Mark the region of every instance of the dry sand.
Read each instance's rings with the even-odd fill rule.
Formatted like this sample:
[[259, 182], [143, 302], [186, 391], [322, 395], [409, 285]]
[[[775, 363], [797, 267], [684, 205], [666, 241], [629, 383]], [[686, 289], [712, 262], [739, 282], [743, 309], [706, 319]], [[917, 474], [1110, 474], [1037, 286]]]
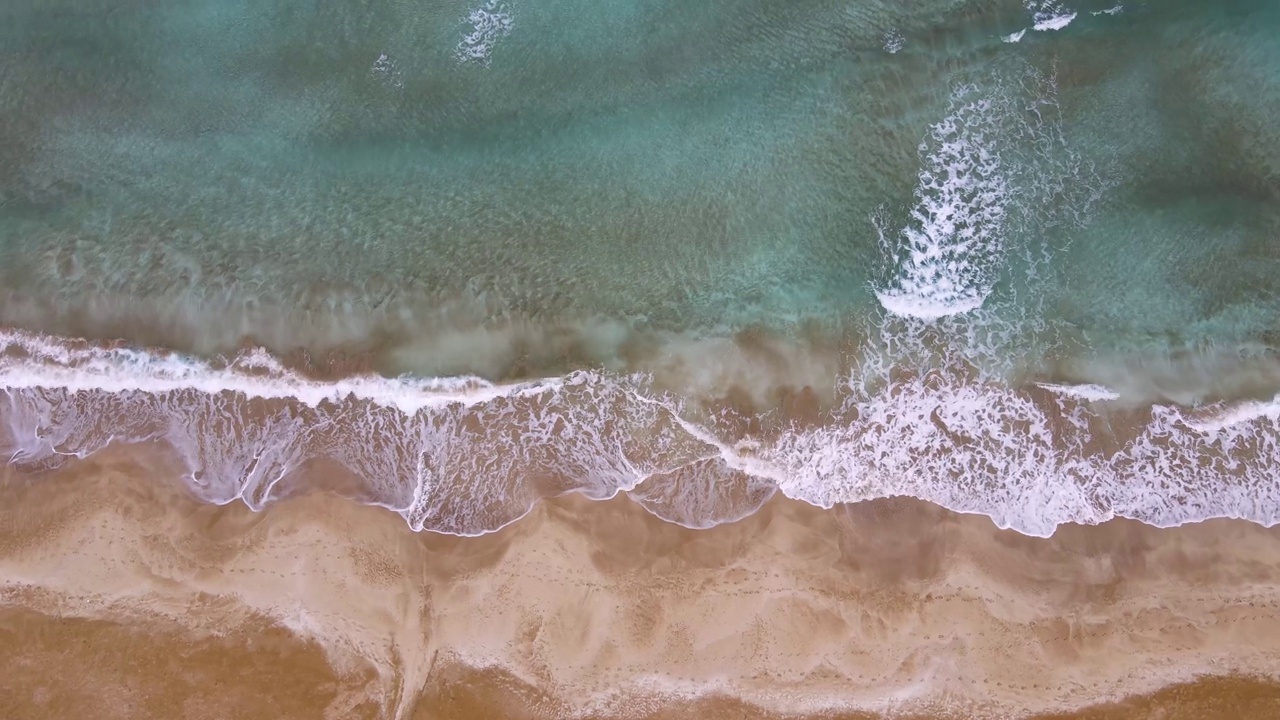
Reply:
[[32, 478], [9, 470], [0, 485], [0, 718], [622, 718], [867, 717], [867, 713], [912, 717], [1028, 717], [1063, 712], [1089, 718], [1280, 718], [1280, 597], [1280, 531], [1228, 519], [1166, 530], [1120, 520], [1096, 527], [1064, 527], [1051, 539], [1028, 538], [918, 501], [889, 500], [824, 510], [779, 498], [741, 522], [697, 532], [659, 521], [624, 496], [600, 503], [572, 496], [550, 501], [503, 531], [475, 539], [413, 533], [392, 513], [323, 493], [291, 498], [256, 514], [239, 505], [205, 506], [186, 497], [159, 456], [135, 449], [104, 452], [58, 473]]

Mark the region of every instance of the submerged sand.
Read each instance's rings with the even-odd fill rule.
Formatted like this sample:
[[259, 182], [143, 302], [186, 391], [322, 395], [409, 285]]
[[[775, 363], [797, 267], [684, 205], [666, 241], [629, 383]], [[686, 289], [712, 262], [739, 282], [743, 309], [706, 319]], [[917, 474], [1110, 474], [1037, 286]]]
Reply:
[[986, 517], [958, 515], [915, 500], [884, 500], [824, 510], [778, 497], [741, 522], [693, 531], [657, 519], [624, 496], [597, 503], [573, 495], [540, 504], [530, 515], [497, 533], [471, 539], [411, 532], [397, 514], [325, 493], [293, 497], [254, 514], [238, 503], [220, 507], [196, 502], [185, 494], [162, 459], [134, 448], [108, 451], [41, 478], [6, 470], [0, 499], [0, 718], [488, 718], [865, 717], [869, 716], [1018, 718], [1063, 713], [1092, 718], [1280, 717], [1280, 602], [1280, 530], [1228, 519], [1163, 530], [1124, 520], [1093, 527], [1065, 526], [1047, 540], [998, 529]]

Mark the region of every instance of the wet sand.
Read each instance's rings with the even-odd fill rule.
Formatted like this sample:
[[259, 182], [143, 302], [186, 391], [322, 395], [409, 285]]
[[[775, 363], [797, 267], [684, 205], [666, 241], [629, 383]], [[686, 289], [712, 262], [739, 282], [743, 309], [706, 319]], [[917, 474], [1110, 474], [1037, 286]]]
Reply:
[[241, 505], [201, 505], [184, 494], [162, 455], [132, 448], [110, 450], [41, 478], [5, 471], [0, 500], [0, 716], [8, 718], [393, 718], [961, 717], [1270, 718], [1280, 713], [1280, 530], [1225, 519], [1167, 530], [1119, 520], [1095, 527], [1065, 526], [1049, 539], [1029, 538], [919, 501], [885, 500], [824, 510], [777, 497], [745, 521], [694, 531], [657, 520], [624, 496], [600, 503], [571, 496], [549, 501], [503, 531], [472, 539], [411, 532], [399, 516], [325, 493], [293, 497], [254, 514]]

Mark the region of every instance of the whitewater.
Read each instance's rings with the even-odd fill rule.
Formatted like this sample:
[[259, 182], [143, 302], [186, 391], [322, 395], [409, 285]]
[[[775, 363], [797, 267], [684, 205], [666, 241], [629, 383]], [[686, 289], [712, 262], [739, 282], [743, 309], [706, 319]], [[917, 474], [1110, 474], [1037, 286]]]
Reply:
[[[0, 449], [18, 467], [50, 468], [117, 443], [163, 442], [188, 467], [183, 482], [208, 503], [241, 501], [258, 511], [272, 500], [275, 486], [288, 478], [304, 485], [307, 462], [322, 459], [338, 463], [364, 483], [363, 500], [399, 512], [414, 529], [468, 536], [493, 532], [525, 515], [541, 498], [572, 492], [603, 500], [623, 491], [661, 518], [690, 527], [708, 527], [746, 517], [776, 492], [822, 507], [894, 496], [912, 496], [953, 510], [988, 515], [998, 526], [1045, 537], [1062, 523], [1098, 523], [1120, 515], [1163, 527], [1224, 516], [1275, 525], [1280, 503], [1273, 479], [1280, 470], [1280, 401], [1219, 404], [1195, 409], [1156, 404], [1140, 412], [1108, 413], [1114, 392], [1087, 386], [1008, 387], [940, 373], [896, 380], [868, 393], [864, 376], [842, 382], [840, 403], [813, 426], [790, 425], [769, 434], [734, 432], [735, 423], [697, 411], [693, 399], [653, 390], [642, 376], [580, 371], [561, 377], [501, 386], [473, 378], [424, 379], [366, 376], [327, 381], [310, 380], [255, 350], [220, 365], [178, 355], [100, 346], [8, 330], [0, 335], [0, 407], [7, 431]], [[1125, 432], [1114, 427], [1122, 416], [1133, 426]]]

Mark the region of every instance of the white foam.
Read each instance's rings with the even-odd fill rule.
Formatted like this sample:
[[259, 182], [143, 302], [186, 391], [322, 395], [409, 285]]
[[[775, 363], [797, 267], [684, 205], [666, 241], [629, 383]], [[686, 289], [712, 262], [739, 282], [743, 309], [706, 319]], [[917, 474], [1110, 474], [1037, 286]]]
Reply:
[[943, 285], [936, 285], [927, 289], [935, 293], [940, 290], [947, 294], [940, 298], [919, 297], [908, 292], [918, 287], [906, 287], [903, 292], [876, 292], [881, 304], [887, 311], [896, 315], [927, 320], [934, 320], [949, 316], [968, 312], [981, 307], [987, 293], [963, 288], [955, 289], [951, 286]]
[[[187, 465], [192, 492], [213, 503], [241, 500], [256, 510], [270, 500], [274, 488], [310, 459], [329, 458], [362, 480], [377, 503], [402, 513], [413, 528], [466, 535], [492, 531], [526, 514], [541, 496], [528, 479], [552, 475], [563, 478], [563, 490], [606, 498], [657, 472], [665, 472], [707, 455], [686, 434], [654, 427], [663, 408], [634, 400], [641, 380], [580, 372], [530, 383], [498, 385], [474, 378], [415, 379], [368, 376], [325, 382], [300, 377], [260, 350], [247, 352], [223, 367], [169, 353], [102, 347], [11, 331], [0, 333], [0, 412], [9, 432], [0, 434], [0, 449], [15, 463], [49, 465], [93, 453], [114, 442], [165, 441]], [[662, 453], [646, 452], [647, 443]]]
[[1153, 407], [1151, 424], [1120, 451], [1111, 456], [1084, 449], [1088, 437], [1106, 429], [1084, 406], [1064, 397], [1056, 421], [1026, 398], [997, 387], [908, 383], [857, 406], [858, 412], [848, 423], [791, 435], [767, 457], [783, 468], [781, 489], [786, 495], [822, 506], [902, 495], [923, 499], [956, 511], [984, 514], [1000, 526], [1044, 538], [1065, 522], [1093, 524], [1123, 515], [1161, 528], [1216, 517], [1243, 518], [1269, 526], [1280, 522], [1280, 490], [1273, 481], [1280, 471], [1280, 407], [1254, 408], [1219, 425], [1204, 423], [1190, 429], [1181, 410]]
[[484, 65], [488, 65], [493, 48], [498, 41], [510, 35], [513, 25], [512, 17], [508, 11], [505, 3], [500, 0], [488, 0], [484, 5], [471, 11], [465, 21], [472, 27], [459, 43], [454, 53], [459, 62], [477, 62]]
[[371, 75], [390, 87], [397, 89], [403, 89], [403, 79], [399, 70], [395, 62], [385, 53], [381, 53], [370, 69]]
[[1002, 37], [1003, 42], [1008, 43], [1017, 43], [1021, 41], [1027, 31], [1026, 29], [1021, 30]]
[[909, 222], [895, 239], [879, 218], [872, 218], [887, 255], [899, 259], [890, 286], [875, 291], [883, 308], [894, 314], [931, 320], [980, 308], [995, 283], [994, 273], [1001, 254], [1001, 236], [1009, 197], [999, 154], [993, 147], [998, 123], [994, 101], [971, 86], [961, 86], [954, 92], [947, 116], [932, 127], [929, 137], [920, 145], [921, 169]]
[[[1280, 521], [1280, 400], [1226, 403], [1191, 409], [1155, 405], [1145, 426], [1107, 455], [1091, 439], [1110, 428], [1100, 403], [1117, 396], [1106, 386], [1045, 383], [1057, 406], [979, 373], [961, 370], [964, 364], [1024, 340], [1022, 336], [1000, 337], [999, 320], [983, 317], [947, 319], [936, 324], [886, 320], [882, 348], [849, 374], [841, 405], [821, 424], [762, 439], [693, 416], [677, 397], [654, 394], [642, 377], [579, 372], [539, 382], [498, 386], [471, 378], [432, 380], [372, 377], [324, 382], [303, 379], [262, 351], [249, 351], [223, 366], [170, 354], [101, 347], [20, 332], [0, 332], [0, 415], [8, 431], [0, 443], [13, 462], [43, 464], [92, 453], [112, 442], [164, 441], [188, 464], [191, 490], [210, 502], [242, 501], [256, 510], [271, 500], [274, 488], [310, 459], [328, 458], [362, 479], [375, 503], [396, 510], [415, 529], [468, 536], [491, 532], [520, 518], [548, 493], [577, 492], [600, 500], [624, 491], [659, 517], [690, 527], [708, 527], [753, 513], [778, 488], [791, 497], [821, 506], [895, 496], [913, 496], [959, 512], [982, 513], [1003, 527], [1045, 537], [1063, 522], [1098, 523], [1120, 515], [1163, 527], [1215, 517], [1238, 517], [1269, 525]], [[918, 371], [899, 378], [894, 368]]]
[[1280, 422], [1275, 411], [1251, 412], [1227, 418], [1225, 422], [1204, 422], [1192, 427], [1186, 411], [1175, 407], [1154, 406], [1148, 428], [1112, 460], [1117, 482], [1108, 489], [1107, 500], [1116, 513], [1158, 526], [1168, 526], [1216, 517], [1247, 519], [1270, 527], [1280, 522], [1280, 490], [1275, 480], [1280, 474]]
[[1123, 5], [1118, 4], [1115, 6], [1108, 9], [1097, 11], [1092, 11], [1090, 15], [1097, 16], [1105, 14], [1113, 16], [1120, 14], [1123, 10]]
[[883, 45], [885, 51], [891, 54], [895, 54], [901, 51], [905, 45], [905, 38], [899, 30], [895, 29], [891, 29], [885, 33]]
[[1028, 278], [1045, 269], [1051, 251], [1044, 239], [1046, 227], [1082, 225], [1101, 191], [1096, 172], [1080, 160], [1062, 133], [1055, 79], [1017, 61], [1010, 61], [1019, 71], [991, 73], [976, 84], [962, 84], [954, 90], [945, 118], [934, 124], [920, 146], [921, 169], [907, 221], [896, 231], [889, 211], [882, 207], [871, 219], [890, 270], [888, 280], [875, 289], [881, 305], [890, 315], [934, 321], [951, 316], [971, 315], [985, 306], [1013, 251], [1027, 263]]
[[55, 388], [71, 392], [124, 393], [134, 391], [161, 393], [189, 390], [210, 394], [226, 392], [240, 393], [249, 398], [294, 400], [311, 407], [352, 397], [408, 414], [452, 404], [476, 405], [502, 396], [543, 392], [558, 386], [564, 380], [556, 378], [500, 386], [476, 377], [434, 378], [386, 378], [372, 375], [348, 377], [337, 381], [313, 381], [287, 369], [261, 349], [250, 350], [234, 359], [224, 368], [175, 353], [154, 353], [136, 349], [70, 345], [60, 339], [28, 333], [0, 330], [0, 385], [6, 389]]
[[[1001, 362], [1029, 345], [1034, 324], [1025, 318], [1002, 319], [996, 307], [929, 323], [886, 317], [868, 335], [884, 344], [876, 353], [870, 351], [850, 375], [847, 404], [825, 425], [788, 434], [771, 446], [752, 450], [750, 463], [766, 467], [785, 495], [821, 506], [898, 496], [916, 497], [956, 511], [986, 515], [998, 525], [1031, 535], [1048, 536], [1062, 523], [1092, 524], [1123, 516], [1163, 528], [1216, 517], [1244, 518], [1268, 526], [1280, 521], [1280, 425], [1280, 397], [1271, 403], [1243, 402], [1196, 410], [1154, 406], [1147, 424], [1122, 441], [1114, 436], [1106, 402], [1119, 398], [1119, 393], [1102, 385], [1042, 383], [1055, 397], [1056, 409], [1008, 385], [1003, 378], [1019, 376], [1026, 369]], [[1100, 450], [1099, 436], [1119, 443], [1118, 449]]]
[[1058, 0], [1026, 0], [1025, 6], [1032, 15], [1034, 29], [1038, 31], [1056, 31], [1067, 27], [1076, 17], [1077, 13], [1067, 8]]
[[1032, 401], [1007, 389], [961, 384], [939, 384], [935, 381], [899, 384], [857, 405], [848, 422], [792, 435], [779, 444], [769, 459], [785, 467], [786, 482], [780, 487], [785, 494], [822, 506], [902, 495], [925, 499], [956, 511], [986, 514], [1000, 526], [1046, 537], [1063, 521], [1098, 522], [1107, 519], [1106, 509], [1095, 506], [1089, 491], [1105, 468], [1078, 456], [1070, 446], [1074, 439], [1055, 436], [1048, 418]]
[[1055, 31], [1060, 30], [1066, 27], [1077, 17], [1075, 11], [1058, 15], [1038, 17], [1033, 27], [1036, 31]]
[[1181, 416], [1185, 425], [1203, 433], [1215, 433], [1262, 418], [1275, 420], [1280, 417], [1280, 395], [1270, 401], [1260, 401], [1250, 400], [1218, 403], [1205, 407], [1183, 412]]
[[1037, 382], [1037, 386], [1054, 393], [1065, 396], [1092, 402], [1106, 401], [1119, 399], [1121, 395], [1113, 390], [1104, 386], [1095, 384], [1083, 384], [1069, 385]]

